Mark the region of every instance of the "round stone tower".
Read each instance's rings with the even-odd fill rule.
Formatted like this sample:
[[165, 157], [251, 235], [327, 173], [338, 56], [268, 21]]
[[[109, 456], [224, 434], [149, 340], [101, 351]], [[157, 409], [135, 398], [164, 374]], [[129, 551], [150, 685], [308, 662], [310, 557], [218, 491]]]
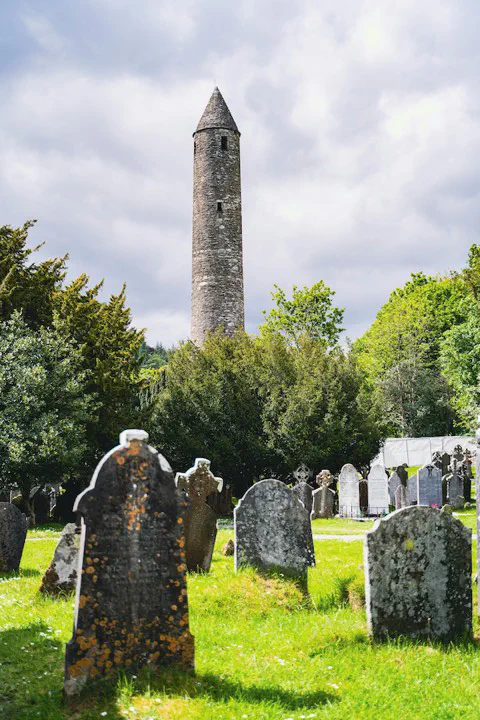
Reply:
[[206, 333], [221, 326], [228, 335], [232, 335], [238, 327], [244, 329], [244, 309], [240, 153], [240, 132], [219, 90], [216, 87], [194, 133], [193, 239], [192, 248], [192, 318], [191, 335], [194, 342], [202, 344]]

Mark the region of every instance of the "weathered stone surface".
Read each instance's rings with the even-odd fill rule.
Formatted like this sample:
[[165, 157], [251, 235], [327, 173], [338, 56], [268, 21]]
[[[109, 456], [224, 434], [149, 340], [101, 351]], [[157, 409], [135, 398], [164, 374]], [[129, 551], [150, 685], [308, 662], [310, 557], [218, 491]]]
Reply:
[[189, 501], [186, 519], [185, 533], [187, 568], [192, 571], [209, 571], [213, 553], [217, 531], [215, 512], [207, 505], [206, 500], [210, 494], [221, 491], [223, 484], [223, 479], [214, 477], [210, 470], [210, 460], [202, 458], [197, 458], [193, 467], [188, 470], [185, 474], [177, 473], [175, 480], [177, 487], [186, 491]]
[[310, 516], [311, 520], [319, 518], [328, 518], [333, 517], [335, 502], [335, 492], [326, 485], [323, 485], [313, 492], [312, 510]]
[[334, 479], [331, 473], [328, 469], [323, 469], [316, 477], [316, 484], [320, 487], [325, 486], [330, 488], [333, 484]]
[[16, 506], [11, 503], [0, 503], [0, 571], [18, 570], [21, 560], [27, 532], [28, 522], [26, 517]]
[[361, 479], [359, 482], [359, 500], [360, 508], [362, 515], [367, 515], [369, 507], [369, 489], [367, 480]]
[[407, 478], [407, 489], [408, 505], [414, 505], [418, 504], [417, 475], [413, 475]]
[[408, 500], [407, 489], [401, 484], [399, 484], [395, 492], [395, 509], [398, 510], [408, 506]]
[[396, 472], [400, 479], [402, 485], [407, 486], [408, 477], [408, 473], [406, 468], [405, 465], [401, 465], [396, 468]]
[[69, 523], [64, 528], [54, 553], [53, 559], [43, 577], [40, 592], [53, 596], [74, 591], [76, 587], [78, 566], [78, 561], [80, 542], [80, 530], [75, 523]]
[[234, 543], [232, 539], [229, 539], [227, 543], [226, 542], [222, 548], [222, 555], [227, 556], [233, 556], [235, 551], [235, 547]]
[[293, 473], [294, 478], [297, 483], [307, 483], [312, 476], [312, 472], [310, 468], [306, 464], [302, 463]]
[[441, 508], [443, 504], [442, 489], [442, 470], [431, 464], [421, 467], [417, 473], [417, 488], [418, 504], [433, 507]]
[[293, 486], [292, 491], [304, 505], [309, 515], [312, 511], [313, 499], [313, 489], [308, 483], [304, 482], [299, 482]]
[[447, 476], [448, 481], [447, 488], [447, 495], [449, 503], [453, 505], [456, 508], [463, 507], [464, 502], [464, 498], [463, 494], [464, 490], [464, 482], [463, 477], [460, 476], [458, 469], [458, 461], [454, 458], [450, 469], [451, 471]]
[[342, 468], [339, 477], [338, 489], [339, 495], [339, 514], [343, 517], [358, 517], [360, 513], [359, 477], [356, 468], [350, 464], [345, 464]]
[[390, 477], [388, 482], [389, 492], [389, 504], [395, 505], [395, 496], [397, 488], [402, 484], [398, 474], [395, 470]]
[[122, 433], [119, 445], [106, 455], [97, 467], [89, 487], [77, 497], [74, 509], [82, 518], [82, 555], [79, 566], [82, 570], [77, 585], [73, 636], [66, 649], [65, 678], [64, 690], [67, 697], [77, 694], [89, 681], [121, 671], [134, 673], [146, 665], [154, 670], [157, 666], [170, 665], [193, 670], [194, 643], [189, 630], [187, 596], [184, 527], [188, 500], [175, 486], [173, 474], [167, 461], [147, 444], [148, 436], [144, 431], [130, 430]]
[[315, 566], [315, 557], [309, 516], [304, 506], [290, 489], [280, 481], [269, 479], [258, 482], [249, 489], [234, 510], [235, 542], [235, 569], [248, 564], [262, 571], [277, 570], [299, 579], [302, 583], [306, 583], [308, 566]]
[[368, 514], [377, 516], [387, 514], [389, 510], [389, 500], [388, 477], [383, 466], [378, 464], [372, 466], [368, 475]]
[[240, 134], [219, 90], [215, 88], [194, 135], [193, 231], [192, 236], [192, 323], [191, 336], [193, 341], [201, 344], [207, 333], [221, 326], [227, 334], [231, 335], [239, 328], [244, 328], [244, 308], [241, 189], [240, 164]]
[[428, 638], [451, 641], [470, 635], [472, 630], [471, 541], [471, 531], [450, 515], [433, 508], [420, 506], [403, 508], [378, 521], [366, 537], [365, 548], [366, 598], [368, 626], [371, 634], [377, 640], [404, 635], [417, 639]]

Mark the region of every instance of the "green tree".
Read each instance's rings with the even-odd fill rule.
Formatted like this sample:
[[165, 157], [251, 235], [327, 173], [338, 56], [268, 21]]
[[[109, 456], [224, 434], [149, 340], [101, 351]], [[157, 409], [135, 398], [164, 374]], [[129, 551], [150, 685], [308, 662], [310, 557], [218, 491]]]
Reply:
[[31, 329], [18, 311], [14, 311], [11, 318], [0, 323], [0, 476], [2, 489], [19, 487], [23, 505], [31, 515], [30, 494], [34, 486], [43, 487], [50, 482], [59, 482], [69, 478], [83, 462], [88, 451], [87, 426], [96, 420], [96, 403], [93, 395], [87, 391], [89, 376], [82, 368], [82, 355], [54, 320], [52, 328], [41, 327], [36, 330]]
[[291, 345], [298, 346], [302, 338], [324, 342], [328, 346], [334, 346], [338, 341], [342, 328], [344, 310], [334, 307], [332, 299], [336, 293], [326, 286], [322, 280], [310, 287], [293, 287], [292, 298], [288, 299], [285, 292], [277, 285], [272, 295], [275, 305], [268, 314], [264, 310], [265, 322], [260, 328], [263, 335], [281, 334]]

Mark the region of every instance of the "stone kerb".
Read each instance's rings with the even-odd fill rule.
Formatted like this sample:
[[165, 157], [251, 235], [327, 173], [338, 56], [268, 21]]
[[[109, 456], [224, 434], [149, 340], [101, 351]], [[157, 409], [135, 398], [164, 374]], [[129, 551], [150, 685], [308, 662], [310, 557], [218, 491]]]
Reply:
[[186, 575], [184, 526], [187, 502], [183, 494], [175, 487], [173, 473], [166, 459], [147, 443], [148, 435], [141, 430], [121, 433], [121, 444], [109, 452], [99, 463], [88, 488], [76, 498], [74, 509], [81, 517], [80, 574], [77, 585], [73, 636], [66, 648], [64, 692], [67, 698], [77, 695], [88, 682], [120, 672], [133, 673], [146, 666], [155, 671], [160, 665], [192, 670], [194, 661], [194, 644], [189, 629]]
[[302, 585], [306, 585], [308, 567], [315, 565], [313, 542], [309, 515], [303, 504], [287, 486], [278, 480], [268, 479], [255, 483], [245, 494], [234, 511], [235, 553], [235, 571], [244, 566], [252, 566], [261, 571], [278, 571], [298, 579]]
[[449, 514], [434, 508], [420, 506], [401, 509], [376, 522], [374, 528], [366, 535], [364, 548], [366, 603], [369, 633], [377, 640], [400, 636], [406, 636], [416, 639], [435, 639], [445, 642], [457, 640], [470, 636], [472, 631], [471, 536], [471, 531]]

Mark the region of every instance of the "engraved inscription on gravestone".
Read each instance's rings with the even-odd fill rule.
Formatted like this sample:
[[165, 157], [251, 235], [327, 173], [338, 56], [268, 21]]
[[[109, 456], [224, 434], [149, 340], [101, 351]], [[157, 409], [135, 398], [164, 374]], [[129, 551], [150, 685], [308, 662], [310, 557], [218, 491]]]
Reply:
[[449, 514], [434, 508], [419, 506], [403, 508], [378, 521], [371, 532], [366, 533], [365, 550], [365, 585], [368, 628], [374, 639], [379, 640], [404, 635], [415, 639], [430, 638], [447, 642], [471, 636], [472, 627], [471, 544], [471, 530]]
[[55, 550], [53, 558], [43, 577], [40, 592], [45, 594], [54, 595], [75, 591], [77, 579], [78, 559], [80, 543], [80, 536], [79, 529], [75, 523], [69, 523], [64, 527], [59, 541]]
[[315, 566], [315, 559], [310, 519], [303, 505], [289, 488], [279, 480], [267, 479], [256, 483], [248, 490], [234, 510], [235, 544], [235, 570], [244, 565], [249, 565], [265, 571], [277, 570], [298, 578], [302, 584], [306, 583], [308, 566]]
[[197, 458], [193, 467], [188, 470], [185, 474], [177, 473], [175, 480], [177, 487], [186, 491], [189, 501], [186, 519], [186, 525], [185, 532], [187, 568], [194, 571], [200, 570], [209, 571], [217, 532], [215, 511], [206, 503], [207, 497], [213, 493], [222, 491], [223, 479], [214, 477], [210, 469], [210, 460], [202, 458]]
[[26, 537], [28, 524], [26, 516], [14, 505], [10, 503], [0, 503], [0, 570], [18, 570], [22, 555]]
[[153, 669], [164, 664], [193, 670], [194, 644], [189, 629], [186, 576], [184, 524], [187, 502], [183, 494], [175, 487], [173, 474], [167, 461], [154, 449], [147, 445], [148, 435], [140, 430], [127, 430], [120, 437], [120, 444], [106, 455], [98, 465], [89, 487], [77, 498], [74, 509], [82, 518], [80, 561], [81, 573], [77, 585], [73, 636], [66, 649], [64, 693], [68, 697], [77, 694], [89, 681], [118, 672], [135, 672], [146, 666]]

